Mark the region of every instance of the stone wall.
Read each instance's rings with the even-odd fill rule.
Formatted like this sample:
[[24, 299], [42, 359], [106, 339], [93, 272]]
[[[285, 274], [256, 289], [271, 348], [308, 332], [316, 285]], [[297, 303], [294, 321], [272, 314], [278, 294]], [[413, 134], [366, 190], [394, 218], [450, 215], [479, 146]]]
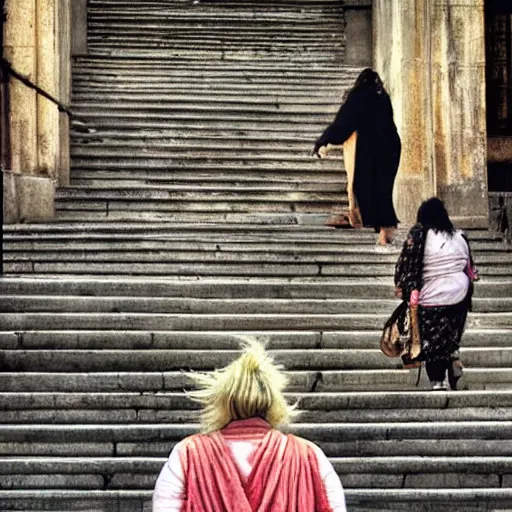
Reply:
[[374, 0], [374, 65], [382, 75], [393, 101], [397, 125], [403, 141], [403, 156], [395, 190], [395, 200], [401, 221], [408, 223], [413, 221], [420, 202], [430, 196], [436, 195], [445, 201], [452, 217], [461, 226], [488, 226], [486, 134], [485, 115], [485, 49], [483, 0]]
[[347, 0], [343, 3], [345, 11], [345, 27], [346, 47], [345, 60], [347, 64], [361, 66], [372, 66], [372, 59], [373, 51], [372, 40], [372, 0]]

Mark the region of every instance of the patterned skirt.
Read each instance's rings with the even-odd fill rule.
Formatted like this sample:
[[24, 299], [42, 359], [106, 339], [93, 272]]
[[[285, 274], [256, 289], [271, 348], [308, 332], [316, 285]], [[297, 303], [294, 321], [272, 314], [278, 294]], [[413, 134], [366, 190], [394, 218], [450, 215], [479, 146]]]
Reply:
[[419, 315], [420, 331], [422, 346], [422, 352], [419, 359], [429, 362], [450, 359], [451, 355], [458, 352], [469, 308], [469, 301], [466, 299], [458, 304], [448, 306], [428, 307], [419, 307]]

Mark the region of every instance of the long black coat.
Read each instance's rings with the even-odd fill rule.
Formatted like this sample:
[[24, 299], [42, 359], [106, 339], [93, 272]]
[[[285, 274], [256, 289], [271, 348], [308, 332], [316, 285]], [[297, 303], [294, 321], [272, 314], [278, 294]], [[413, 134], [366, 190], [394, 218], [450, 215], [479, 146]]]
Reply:
[[317, 141], [316, 149], [329, 143], [338, 145], [344, 143], [355, 130], [358, 134], [356, 150], [354, 180], [354, 192], [357, 199], [364, 225], [375, 228], [396, 226], [398, 222], [392, 200], [393, 185], [400, 161], [401, 143], [393, 117], [393, 110], [389, 96], [384, 92], [379, 94], [372, 87], [362, 87], [351, 92], [334, 119]]

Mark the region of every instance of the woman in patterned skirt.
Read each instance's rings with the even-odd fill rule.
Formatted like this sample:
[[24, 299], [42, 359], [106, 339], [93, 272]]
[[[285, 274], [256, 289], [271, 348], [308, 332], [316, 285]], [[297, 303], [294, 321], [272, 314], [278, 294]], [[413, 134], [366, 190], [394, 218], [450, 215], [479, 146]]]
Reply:
[[462, 366], [459, 356], [459, 347], [471, 301], [472, 289], [472, 282], [476, 277], [468, 241], [462, 233], [454, 228], [442, 201], [433, 197], [419, 207], [417, 223], [409, 232], [396, 266], [395, 279], [397, 294], [412, 305], [418, 305], [422, 352], [418, 359], [425, 361], [427, 373], [434, 390], [447, 390], [446, 377], [454, 390], [462, 372]]

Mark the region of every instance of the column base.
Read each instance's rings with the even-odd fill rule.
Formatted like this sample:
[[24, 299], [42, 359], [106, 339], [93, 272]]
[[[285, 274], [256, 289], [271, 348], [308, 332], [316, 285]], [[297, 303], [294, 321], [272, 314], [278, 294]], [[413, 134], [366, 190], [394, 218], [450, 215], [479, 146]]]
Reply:
[[3, 220], [4, 224], [9, 224], [46, 221], [54, 219], [55, 215], [55, 180], [45, 177], [29, 176], [18, 173], [7, 171], [3, 173]]

